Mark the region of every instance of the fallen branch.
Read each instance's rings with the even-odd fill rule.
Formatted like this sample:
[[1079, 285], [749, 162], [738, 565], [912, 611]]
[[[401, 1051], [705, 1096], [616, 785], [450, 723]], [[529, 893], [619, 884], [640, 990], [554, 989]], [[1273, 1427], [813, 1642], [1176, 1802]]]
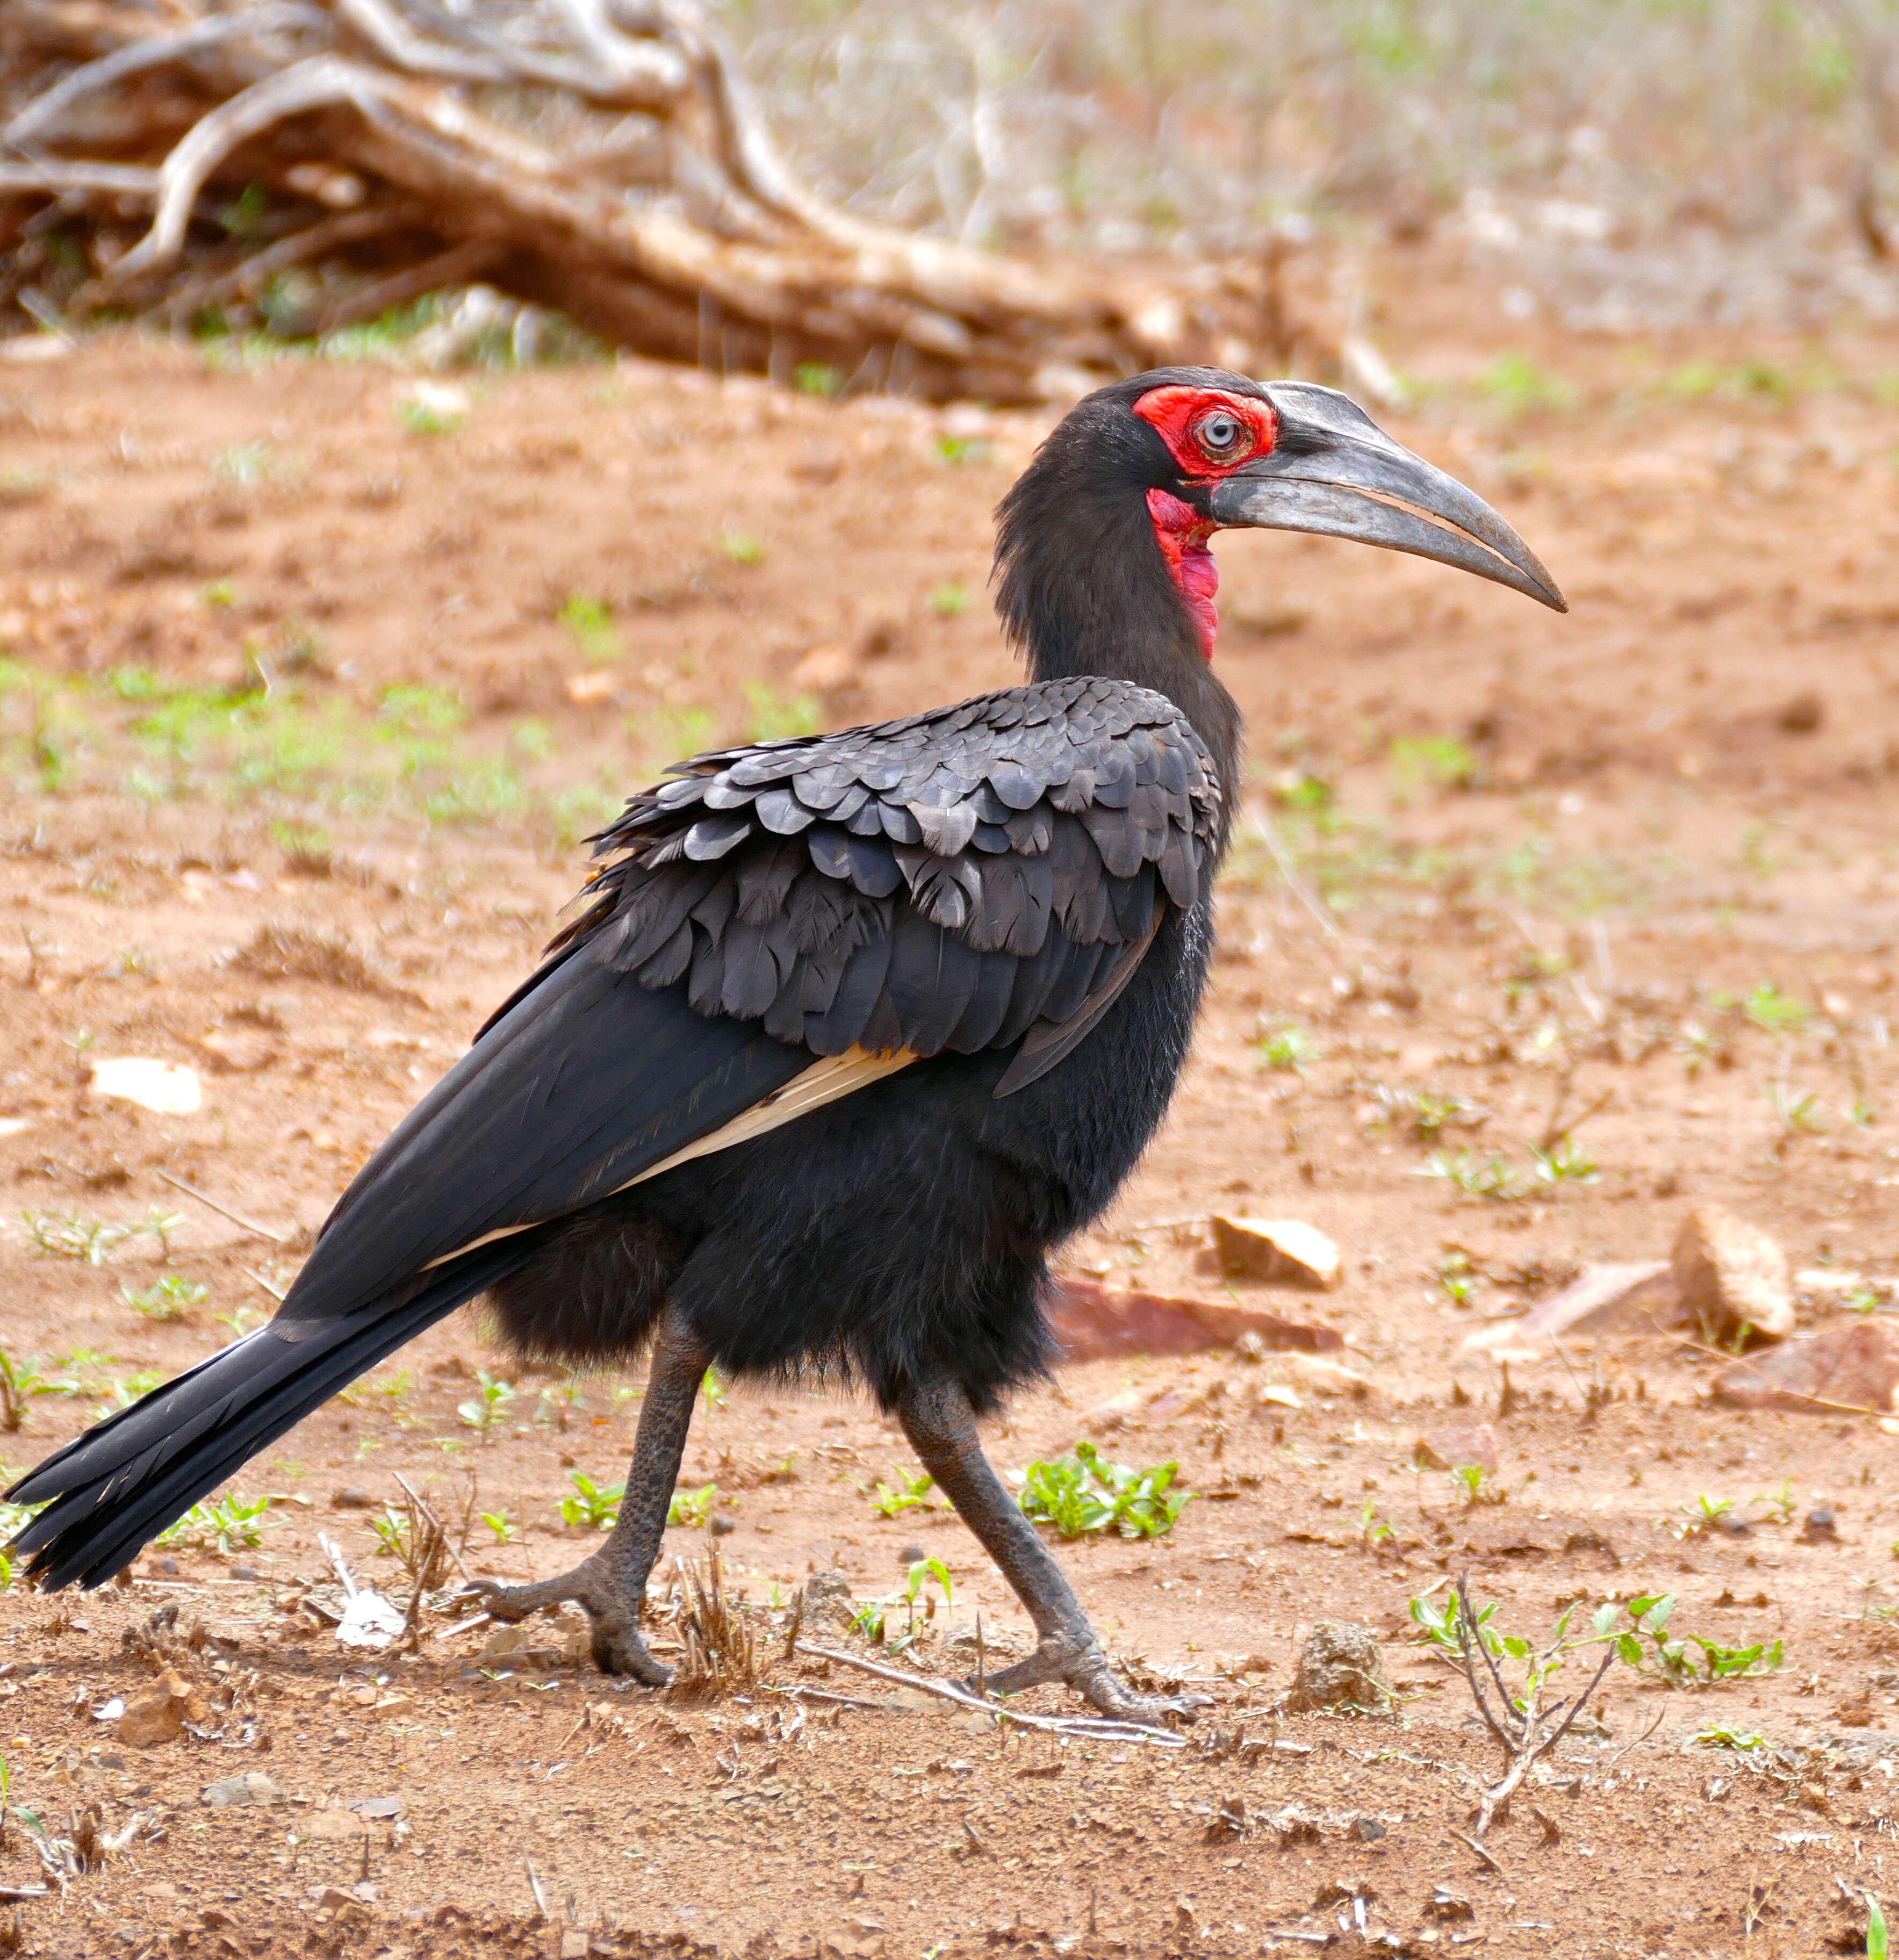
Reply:
[[[1035, 399], [1171, 360], [1248, 360], [1271, 272], [1253, 259], [1205, 270], [1183, 305], [1179, 282], [1076, 262], [1050, 268], [857, 218], [813, 194], [784, 162], [722, 34], [696, 0], [549, 0], [530, 8], [507, 0], [170, 0], [167, 10], [70, 8], [59, 0], [10, 0], [0, 99], [17, 105], [1, 132], [0, 298], [24, 328], [32, 307], [76, 326], [94, 310], [148, 310], [181, 326], [221, 310], [228, 326], [301, 336], [324, 332], [480, 277], [529, 304], [560, 308], [595, 335], [648, 355], [790, 377], [814, 368], [825, 389]], [[52, 204], [85, 254], [49, 257], [30, 221]], [[127, 247], [126, 216], [149, 208], [149, 227]]]
[[917, 1690], [972, 1711], [988, 1714], [1010, 1724], [1048, 1732], [1091, 1736], [1099, 1739], [1133, 1740], [1169, 1748], [1185, 1748], [1185, 1739], [1164, 1729], [1097, 1717], [1049, 1717], [1007, 1709], [997, 1702], [978, 1697], [962, 1687], [837, 1650], [801, 1643], [797, 1650], [810, 1656], [853, 1668], [906, 1688]]

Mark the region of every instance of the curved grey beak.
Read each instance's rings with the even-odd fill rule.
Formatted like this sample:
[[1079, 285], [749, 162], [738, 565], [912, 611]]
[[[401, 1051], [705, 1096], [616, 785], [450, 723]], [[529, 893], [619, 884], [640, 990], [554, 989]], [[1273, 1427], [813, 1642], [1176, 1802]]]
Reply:
[[1274, 381], [1264, 390], [1280, 422], [1274, 452], [1219, 483], [1211, 492], [1210, 514], [1223, 527], [1280, 528], [1356, 539], [1433, 559], [1511, 587], [1560, 612], [1567, 604], [1549, 573], [1513, 528], [1472, 492], [1383, 434], [1344, 393], [1315, 384]]

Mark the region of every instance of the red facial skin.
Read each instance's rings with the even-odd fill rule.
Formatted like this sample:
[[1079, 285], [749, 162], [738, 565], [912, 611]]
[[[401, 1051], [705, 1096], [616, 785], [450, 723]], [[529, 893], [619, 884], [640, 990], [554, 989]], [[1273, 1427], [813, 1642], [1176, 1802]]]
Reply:
[[[1152, 390], [1134, 404], [1134, 412], [1157, 430], [1186, 478], [1196, 482], [1217, 483], [1245, 464], [1271, 452], [1277, 437], [1277, 421], [1269, 405], [1261, 400], [1210, 389], [1173, 385]], [[1156, 536], [1171, 574], [1194, 620], [1206, 658], [1211, 660], [1217, 628], [1218, 571], [1207, 543], [1217, 527], [1188, 503], [1164, 490], [1150, 489], [1147, 499]], [[1195, 434], [1210, 414], [1221, 412], [1236, 419], [1247, 435], [1233, 449], [1210, 456]]]

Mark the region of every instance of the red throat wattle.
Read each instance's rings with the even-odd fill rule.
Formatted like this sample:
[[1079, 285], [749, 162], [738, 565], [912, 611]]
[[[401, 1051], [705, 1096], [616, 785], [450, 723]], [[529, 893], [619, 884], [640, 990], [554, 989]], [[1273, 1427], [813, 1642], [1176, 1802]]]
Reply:
[[1147, 501], [1156, 536], [1170, 573], [1194, 619], [1204, 656], [1210, 663], [1219, 623], [1216, 602], [1219, 584], [1218, 566], [1208, 544], [1217, 527], [1191, 505], [1157, 487], [1147, 491]]
[[[1156, 431], [1189, 483], [1217, 483], [1248, 463], [1271, 453], [1277, 439], [1277, 421], [1269, 402], [1220, 390], [1176, 384], [1153, 388], [1134, 404], [1134, 412]], [[1211, 661], [1217, 629], [1218, 570], [1207, 542], [1217, 526], [1190, 504], [1159, 487], [1148, 491], [1147, 501], [1156, 534], [1169, 571], [1193, 618], [1206, 659]]]

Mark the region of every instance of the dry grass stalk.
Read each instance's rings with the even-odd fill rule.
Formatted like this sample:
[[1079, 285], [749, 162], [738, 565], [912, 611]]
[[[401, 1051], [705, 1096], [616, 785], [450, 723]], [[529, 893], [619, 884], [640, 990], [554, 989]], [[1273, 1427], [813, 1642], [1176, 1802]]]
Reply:
[[678, 1561], [673, 1623], [682, 1651], [668, 1692], [678, 1699], [708, 1699], [752, 1688], [762, 1671], [754, 1631], [742, 1605], [726, 1593], [721, 1558], [715, 1545], [704, 1561]]

